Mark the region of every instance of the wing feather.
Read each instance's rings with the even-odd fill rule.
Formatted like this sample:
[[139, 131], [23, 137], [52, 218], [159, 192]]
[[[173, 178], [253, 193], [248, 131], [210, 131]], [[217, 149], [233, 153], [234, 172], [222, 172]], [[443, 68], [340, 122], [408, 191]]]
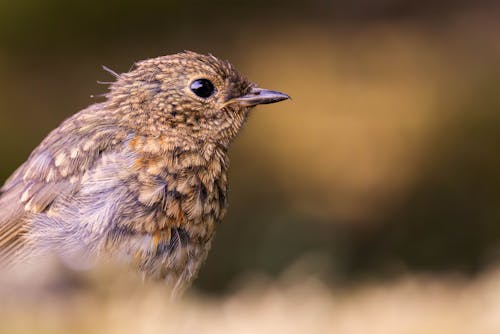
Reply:
[[15, 253], [20, 253], [26, 243], [24, 237], [30, 226], [30, 222], [36, 214], [47, 211], [55, 200], [78, 190], [83, 176], [99, 159], [102, 153], [125, 139], [126, 132], [116, 128], [106, 115], [105, 105], [101, 104], [96, 104], [76, 114], [65, 121], [57, 128], [51, 132], [31, 154], [27, 161], [16, 170], [0, 190], [0, 259], [12, 257]]
[[8, 191], [2, 192], [0, 199], [0, 254], [17, 240], [22, 231], [23, 224], [20, 223], [25, 213], [24, 209], [19, 204], [19, 198], [23, 188], [23, 184], [17, 184], [9, 189]]

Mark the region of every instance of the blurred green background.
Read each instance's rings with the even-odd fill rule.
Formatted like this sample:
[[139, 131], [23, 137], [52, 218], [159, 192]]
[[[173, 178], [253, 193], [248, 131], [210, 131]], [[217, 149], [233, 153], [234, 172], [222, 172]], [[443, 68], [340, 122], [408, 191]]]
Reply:
[[409, 272], [474, 274], [497, 263], [500, 253], [500, 5], [493, 1], [415, 1], [411, 0], [297, 1], [123, 1], [2, 0], [0, 6], [0, 182], [4, 181], [51, 129], [55, 128], [63, 119], [100, 99], [89, 97], [107, 91], [95, 80], [108, 81], [111, 77], [99, 67], [103, 64], [119, 72], [126, 72], [135, 61], [189, 49], [226, 58], [258, 85], [291, 94], [293, 101], [258, 108], [231, 150], [229, 214], [219, 229], [213, 249], [194, 286], [211, 294], [231, 290], [240, 280], [253, 275], [276, 277], [297, 272], [319, 276], [327, 283], [342, 284], [396, 276]]

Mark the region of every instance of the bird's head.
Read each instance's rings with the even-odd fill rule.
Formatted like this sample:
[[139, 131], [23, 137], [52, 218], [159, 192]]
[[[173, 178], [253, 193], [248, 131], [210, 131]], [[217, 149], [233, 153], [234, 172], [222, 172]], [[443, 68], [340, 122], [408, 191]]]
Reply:
[[173, 133], [177, 136], [186, 136], [199, 140], [212, 140], [227, 144], [235, 137], [248, 116], [248, 112], [256, 105], [278, 102], [290, 98], [287, 94], [259, 88], [237, 72], [229, 62], [220, 60], [211, 55], [202, 55], [191, 51], [150, 59], [136, 63], [130, 72], [119, 75], [117, 81], [111, 85], [110, 92], [107, 96], [110, 109], [117, 111], [122, 121], [127, 122], [138, 131], [155, 135]]

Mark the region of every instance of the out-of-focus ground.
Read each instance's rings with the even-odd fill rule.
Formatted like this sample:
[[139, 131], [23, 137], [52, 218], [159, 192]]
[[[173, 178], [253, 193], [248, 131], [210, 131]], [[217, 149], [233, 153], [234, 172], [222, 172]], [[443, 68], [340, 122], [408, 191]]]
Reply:
[[169, 301], [162, 287], [138, 284], [127, 279], [110, 284], [91, 278], [87, 281], [91, 284], [98, 284], [92, 293], [82, 291], [77, 294], [66, 294], [64, 298], [56, 293], [27, 299], [25, 294], [13, 291], [3, 294], [0, 312], [0, 333], [11, 334], [37, 333], [41, 334], [72, 333], [206, 333], [281, 333], [392, 334], [437, 333], [472, 334], [496, 334], [500, 326], [500, 272], [496, 269], [469, 281], [456, 277], [407, 276], [381, 283], [371, 283], [346, 289], [328, 288], [315, 278], [283, 278], [273, 283], [260, 279], [222, 298], [214, 298], [192, 293], [181, 300]]
[[[263, 87], [284, 91], [294, 100], [257, 108], [231, 151], [230, 211], [219, 229], [213, 248], [189, 297], [172, 306], [160, 288], [130, 282], [131, 273], [119, 273], [124, 282], [109, 291], [100, 287], [99, 274], [86, 289], [65, 293], [64, 287], [17, 298], [24, 289], [12, 287], [0, 301], [0, 333], [52, 332], [149, 332], [156, 331], [199, 332], [200, 323], [207, 332], [258, 332], [419, 333], [497, 333], [500, 329], [500, 275], [497, 270], [500, 254], [500, 6], [495, 1], [308, 1], [289, 1], [286, 6], [277, 1], [230, 2], [124, 1], [38, 1], [0, 2], [0, 182], [4, 181], [51, 129], [65, 118], [100, 98], [89, 98], [107, 90], [94, 82], [113, 79], [98, 67], [103, 63], [118, 72], [126, 72], [134, 61], [188, 49], [210, 53], [231, 60], [240, 71]], [[258, 284], [248, 277], [261, 277]]]

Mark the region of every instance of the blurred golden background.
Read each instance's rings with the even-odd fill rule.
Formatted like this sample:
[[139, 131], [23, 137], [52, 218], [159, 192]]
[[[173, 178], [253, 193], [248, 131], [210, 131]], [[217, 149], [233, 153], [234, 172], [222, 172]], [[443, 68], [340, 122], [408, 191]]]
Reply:
[[[48, 132], [65, 118], [97, 100], [107, 89], [95, 80], [110, 81], [110, 76], [99, 67], [103, 64], [118, 72], [126, 72], [135, 61], [190, 49], [230, 60], [237, 68], [260, 86], [289, 93], [293, 101], [257, 108], [231, 151], [229, 214], [218, 230], [214, 246], [192, 291], [193, 295], [176, 305], [174, 313], [157, 286], [136, 290], [135, 283], [104, 293], [97, 288], [100, 279], [84, 278], [86, 290], [70, 298], [49, 297], [45, 311], [8, 296], [0, 305], [0, 332], [63, 332], [80, 328], [80, 332], [150, 332], [167, 328], [189, 333], [195, 331], [197, 322], [206, 323], [206, 333], [226, 324], [228, 332], [244, 332], [261, 322], [269, 331], [362, 333], [401, 333], [412, 332], [497, 333], [500, 328], [500, 275], [495, 268], [500, 256], [500, 4], [494, 1], [416, 1], [412, 0], [290, 1], [102, 1], [0, 1], [0, 183], [6, 179]], [[99, 315], [106, 318], [101, 328], [91, 320]], [[139, 306], [138, 323], [129, 320]], [[459, 326], [466, 316], [471, 328]], [[164, 314], [169, 325], [164, 328], [160, 322]]]

